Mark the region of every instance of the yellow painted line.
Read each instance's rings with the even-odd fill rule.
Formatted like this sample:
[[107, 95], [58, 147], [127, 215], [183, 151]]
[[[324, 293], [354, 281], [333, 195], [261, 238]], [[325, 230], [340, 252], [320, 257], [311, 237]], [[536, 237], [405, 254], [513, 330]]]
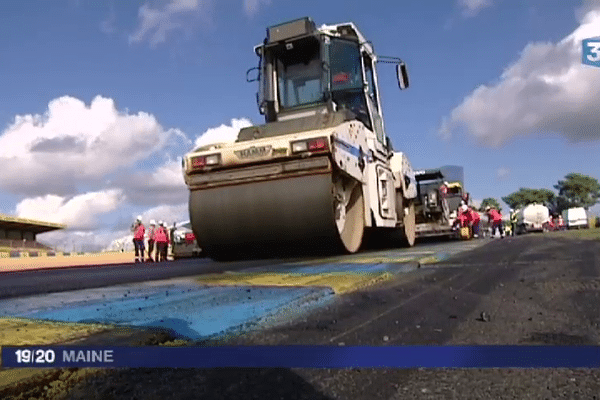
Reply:
[[346, 263], [351, 264], [371, 264], [394, 263], [398, 263], [407, 262], [415, 259], [417, 257], [414, 256], [410, 257], [375, 257], [361, 258], [350, 260]]
[[431, 256], [429, 257], [425, 257], [418, 260], [420, 264], [433, 264], [438, 262], [439, 261], [437, 257], [433, 257]]
[[10, 317], [11, 318], [0, 318], [0, 342], [3, 345], [20, 346], [35, 345], [45, 345], [63, 342], [80, 338], [109, 329], [108, 325], [58, 322], [30, 320], [30, 319]]
[[360, 274], [336, 273], [318, 274], [286, 274], [264, 273], [231, 273], [207, 275], [198, 278], [198, 282], [202, 284], [218, 286], [269, 286], [292, 287], [329, 287], [337, 294], [349, 292], [384, 281], [392, 279], [394, 275], [386, 273]]
[[417, 254], [408, 254], [400, 256], [371, 256], [367, 255], [363, 256], [347, 257], [334, 257], [315, 260], [286, 263], [285, 265], [306, 265], [304, 266], [318, 265], [331, 263], [354, 264], [370, 264], [393, 263], [400, 263], [414, 260], [424, 255], [435, 254], [435, 252], [424, 251]]

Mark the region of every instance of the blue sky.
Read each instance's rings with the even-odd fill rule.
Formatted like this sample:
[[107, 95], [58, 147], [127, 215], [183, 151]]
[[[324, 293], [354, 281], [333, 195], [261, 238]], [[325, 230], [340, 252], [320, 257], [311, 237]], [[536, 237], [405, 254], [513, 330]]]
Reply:
[[404, 2], [375, 0], [367, 7], [359, 0], [316, 1], [264, 0], [169, 0], [157, 1], [25, 0], [0, 3], [0, 212], [67, 223], [69, 231], [45, 236], [51, 243], [93, 242], [100, 246], [122, 234], [136, 215], [170, 221], [186, 219], [187, 193], [177, 161], [200, 137], [231, 136], [243, 125], [262, 123], [255, 101], [256, 84], [246, 82], [245, 71], [258, 63], [252, 47], [262, 41], [267, 26], [309, 15], [318, 24], [352, 21], [374, 45], [378, 55], [399, 56], [407, 62], [412, 87], [405, 91], [398, 91], [392, 67], [383, 64], [379, 70], [386, 128], [397, 150], [405, 151], [416, 169], [452, 164], [464, 166], [467, 187], [474, 199], [505, 196], [521, 187], [550, 188], [569, 172], [579, 172], [600, 179], [600, 68], [581, 65], [581, 39], [600, 35], [600, 2], [476, 0]]

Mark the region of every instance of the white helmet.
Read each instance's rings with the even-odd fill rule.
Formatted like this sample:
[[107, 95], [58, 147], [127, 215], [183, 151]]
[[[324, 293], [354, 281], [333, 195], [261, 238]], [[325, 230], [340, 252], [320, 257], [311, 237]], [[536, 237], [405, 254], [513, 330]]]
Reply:
[[156, 225], [156, 221], [152, 219], [151, 221], [150, 219], [150, 225]]
[[464, 212], [467, 211], [468, 207], [466, 204], [464, 204], [461, 206], [461, 210]]
[[136, 221], [141, 222], [142, 221], [142, 217], [141, 216], [137, 216]]
[[163, 221], [159, 221], [159, 226], [164, 226], [164, 222]]

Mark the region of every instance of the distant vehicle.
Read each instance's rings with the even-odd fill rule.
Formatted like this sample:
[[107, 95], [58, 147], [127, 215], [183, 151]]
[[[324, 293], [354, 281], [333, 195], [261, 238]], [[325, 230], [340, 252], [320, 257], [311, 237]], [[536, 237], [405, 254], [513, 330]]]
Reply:
[[550, 213], [548, 207], [541, 204], [530, 204], [517, 211], [517, 221], [516, 234], [522, 234], [534, 231], [542, 231], [546, 230], [547, 225], [550, 220]]
[[[461, 181], [447, 183], [441, 169], [427, 169], [415, 171], [415, 178], [417, 182], [417, 198], [415, 202], [416, 224], [416, 237], [446, 236], [451, 237], [456, 236], [456, 232], [453, 229], [453, 223], [457, 216], [457, 211], [463, 196], [463, 189]], [[445, 185], [446, 193], [441, 193], [440, 188]]]
[[589, 223], [587, 217], [587, 213], [583, 207], [577, 207], [575, 208], [570, 208], [563, 211], [562, 215], [568, 229], [572, 229], [589, 228]]
[[200, 256], [202, 251], [198, 244], [194, 234], [192, 230], [190, 221], [186, 221], [175, 224], [171, 230], [172, 252], [173, 259], [196, 257]]

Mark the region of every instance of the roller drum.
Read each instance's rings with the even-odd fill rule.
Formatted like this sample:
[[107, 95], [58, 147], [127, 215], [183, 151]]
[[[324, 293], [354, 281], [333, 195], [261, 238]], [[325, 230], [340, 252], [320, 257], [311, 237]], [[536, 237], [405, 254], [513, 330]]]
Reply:
[[291, 245], [295, 247], [304, 245], [315, 248], [338, 246], [342, 245], [336, 224], [334, 200], [334, 187], [331, 173], [320, 174], [225, 186], [191, 191], [189, 204], [192, 227], [201, 247], [206, 250], [209, 256], [219, 256], [231, 252], [275, 248]]

